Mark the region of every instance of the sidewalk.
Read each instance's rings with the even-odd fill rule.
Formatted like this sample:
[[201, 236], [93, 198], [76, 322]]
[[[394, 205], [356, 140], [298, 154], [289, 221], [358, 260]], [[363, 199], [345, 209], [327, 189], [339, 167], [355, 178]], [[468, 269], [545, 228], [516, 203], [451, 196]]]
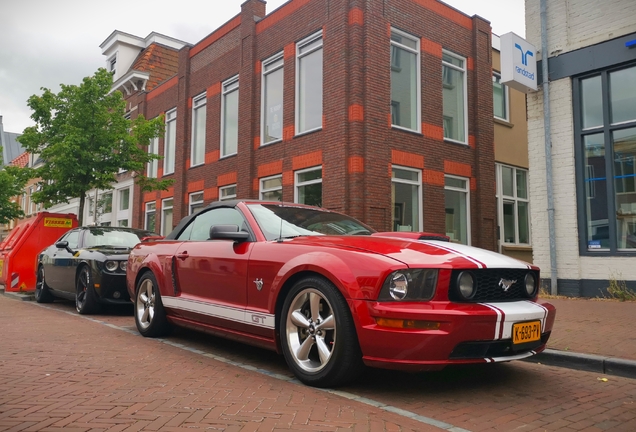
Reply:
[[[542, 354], [525, 359], [528, 361], [605, 374], [621, 376], [636, 379], [636, 333], [633, 329], [636, 316], [636, 302], [623, 302], [605, 299], [563, 298], [545, 299], [556, 307], [557, 313], [555, 324], [547, 348]], [[32, 294], [6, 293], [6, 295], [25, 300], [33, 300]], [[0, 294], [4, 291], [0, 285]]]
[[636, 316], [636, 302], [624, 302], [602, 299], [556, 298], [547, 300], [555, 306], [557, 311], [555, 324], [546, 351], [527, 360], [531, 361], [612, 375], [617, 375], [636, 379], [636, 334], [633, 330], [633, 323]]

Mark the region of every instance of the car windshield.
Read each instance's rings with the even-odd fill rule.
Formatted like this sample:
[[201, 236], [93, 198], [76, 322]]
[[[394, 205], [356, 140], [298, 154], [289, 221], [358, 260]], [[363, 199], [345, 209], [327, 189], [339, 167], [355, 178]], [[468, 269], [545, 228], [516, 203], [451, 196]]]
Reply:
[[302, 236], [333, 235], [369, 235], [375, 231], [368, 226], [350, 217], [337, 213], [322, 210], [315, 208], [308, 208], [292, 206], [268, 204], [252, 204], [248, 206], [257, 221], [267, 240], [274, 240], [280, 238], [288, 238]]
[[143, 231], [135, 232], [113, 229], [101, 229], [95, 228], [87, 231], [84, 241], [84, 247], [88, 248], [93, 247], [99, 247], [131, 248], [142, 241], [140, 239], [153, 235], [152, 233]]

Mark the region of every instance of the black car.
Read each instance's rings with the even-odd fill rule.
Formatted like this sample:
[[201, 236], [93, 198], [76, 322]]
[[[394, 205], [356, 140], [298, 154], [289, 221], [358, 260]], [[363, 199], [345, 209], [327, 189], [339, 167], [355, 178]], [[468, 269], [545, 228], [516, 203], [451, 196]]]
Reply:
[[38, 257], [35, 298], [38, 303], [52, 302], [55, 297], [75, 300], [77, 311], [81, 314], [88, 314], [97, 312], [102, 304], [130, 304], [130, 298], [126, 288], [125, 276], [129, 252], [135, 245], [148, 238], [161, 238], [158, 234], [146, 230], [118, 227], [93, 226], [76, 228], [63, 235], [58, 241], [41, 252]]

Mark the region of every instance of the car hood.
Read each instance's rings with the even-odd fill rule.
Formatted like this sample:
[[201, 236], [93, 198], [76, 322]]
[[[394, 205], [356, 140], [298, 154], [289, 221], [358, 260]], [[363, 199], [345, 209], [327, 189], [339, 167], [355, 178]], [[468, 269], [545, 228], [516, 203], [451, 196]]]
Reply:
[[504, 255], [479, 248], [444, 241], [426, 240], [417, 240], [377, 236], [304, 236], [284, 241], [289, 244], [310, 245], [317, 247], [326, 247], [351, 250], [355, 250], [379, 254], [395, 259], [411, 267], [460, 268], [517, 268], [526, 269], [534, 267], [527, 263]]
[[83, 249], [89, 252], [97, 252], [102, 254], [110, 258], [124, 257], [124, 258], [128, 256], [132, 248], [117, 247], [103, 246], [93, 247]]

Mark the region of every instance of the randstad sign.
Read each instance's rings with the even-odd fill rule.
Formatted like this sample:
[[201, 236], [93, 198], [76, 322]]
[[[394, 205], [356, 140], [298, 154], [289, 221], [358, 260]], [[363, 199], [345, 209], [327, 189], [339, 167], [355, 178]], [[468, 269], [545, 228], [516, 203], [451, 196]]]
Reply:
[[537, 90], [537, 58], [536, 48], [526, 40], [511, 32], [500, 36], [501, 51], [501, 82], [511, 87], [526, 93]]

